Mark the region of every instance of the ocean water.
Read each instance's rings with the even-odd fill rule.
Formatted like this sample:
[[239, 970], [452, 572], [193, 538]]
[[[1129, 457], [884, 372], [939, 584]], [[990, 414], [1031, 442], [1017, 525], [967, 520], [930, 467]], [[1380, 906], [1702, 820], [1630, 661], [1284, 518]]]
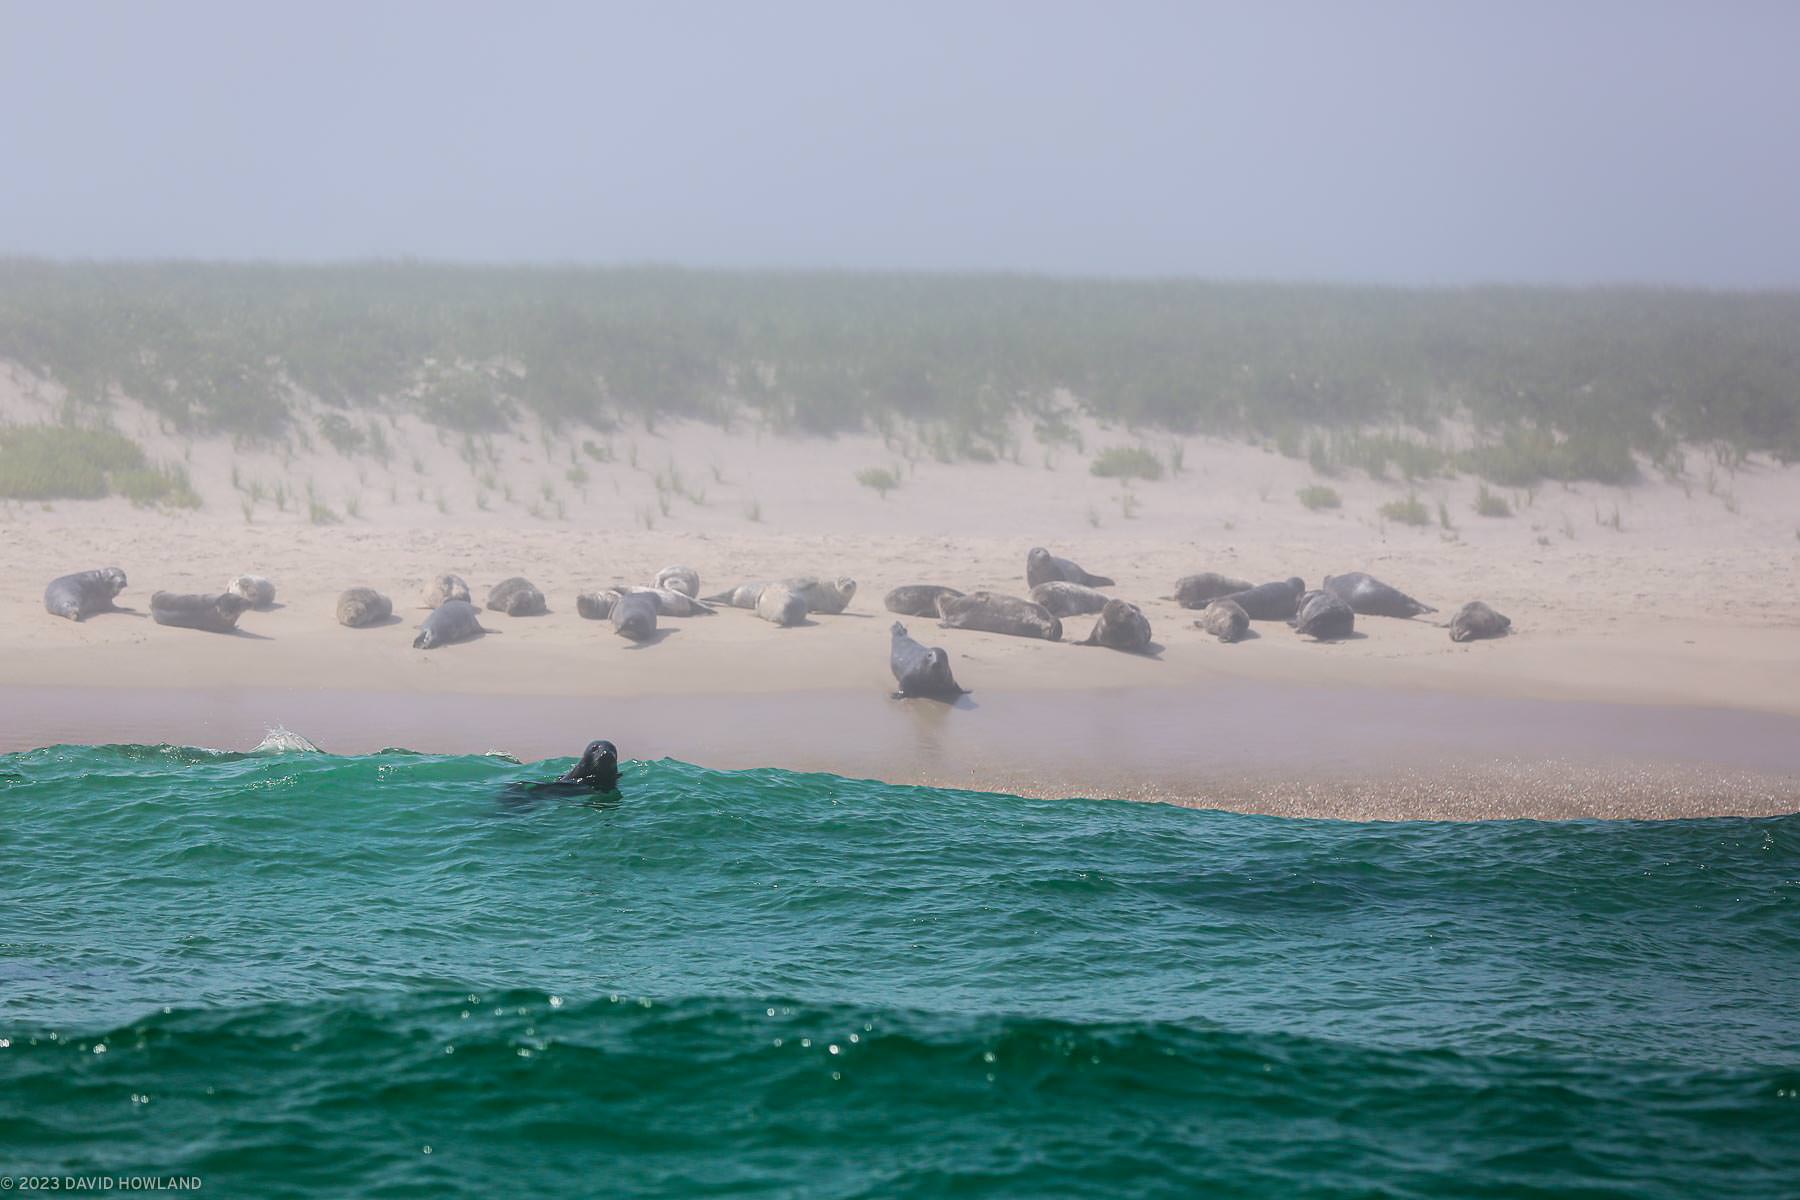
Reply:
[[568, 766], [390, 752], [355, 758], [120, 746], [55, 747], [0, 759], [0, 1173], [54, 1177], [197, 1176], [207, 1196], [1510, 1196], [1800, 1196], [1800, 818], [1642, 823], [1359, 824], [1297, 821], [1116, 802], [1035, 801], [774, 771], [716, 772], [673, 761], [626, 764], [616, 799], [521, 801], [507, 786]]

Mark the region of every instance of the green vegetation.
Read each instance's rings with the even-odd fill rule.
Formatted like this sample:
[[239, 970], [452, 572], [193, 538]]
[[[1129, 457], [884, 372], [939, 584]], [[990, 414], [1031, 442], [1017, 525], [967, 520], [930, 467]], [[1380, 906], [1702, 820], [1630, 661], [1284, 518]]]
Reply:
[[1513, 511], [1506, 499], [1490, 491], [1486, 484], [1481, 484], [1478, 490], [1474, 508], [1478, 515], [1485, 517], [1503, 518], [1513, 516]]
[[25, 500], [96, 499], [119, 493], [141, 506], [167, 505], [194, 509], [201, 503], [183, 466], [147, 464], [142, 448], [116, 430], [39, 425], [0, 427], [0, 498]]
[[201, 507], [201, 500], [193, 488], [185, 468], [179, 465], [148, 465], [116, 471], [113, 476], [113, 483], [116, 490], [140, 507], [166, 506], [193, 509]]
[[1163, 464], [1154, 453], [1139, 447], [1114, 447], [1101, 451], [1090, 463], [1090, 473], [1100, 477], [1125, 479], [1160, 480], [1164, 473]]
[[1378, 511], [1382, 519], [1411, 526], [1426, 526], [1430, 520], [1430, 514], [1424, 503], [1419, 500], [1415, 493], [1406, 499], [1391, 501], [1381, 506]]
[[884, 500], [888, 492], [900, 486], [900, 478], [895, 471], [882, 467], [870, 467], [857, 471], [855, 477], [859, 484], [874, 489]]
[[1341, 507], [1341, 496], [1335, 489], [1324, 485], [1315, 484], [1299, 489], [1297, 494], [1300, 501], [1308, 510], [1335, 509]]
[[[768, 431], [834, 433], [875, 427], [949, 459], [1019, 458], [1009, 423], [1022, 415], [1048, 450], [1080, 445], [1072, 407], [1129, 429], [1250, 437], [1326, 468], [1422, 480], [1460, 468], [1506, 488], [1548, 479], [1629, 482], [1641, 457], [1674, 472], [1677, 443], [1725, 446], [1733, 463], [1752, 451], [1800, 459], [1800, 294], [1471, 287], [1447, 290], [896, 274], [456, 267], [406, 263], [329, 266], [56, 263], [0, 259], [0, 355], [68, 388], [72, 415], [102, 414], [115, 389], [145, 403], [173, 429], [308, 444], [316, 434], [345, 453], [390, 454], [376, 417], [407, 407], [445, 428], [476, 435], [502, 432], [526, 414], [613, 430], [622, 418], [729, 420], [747, 408]], [[1477, 448], [1457, 455], [1445, 446], [1445, 421], [1469, 422]], [[299, 428], [299, 397], [324, 403], [329, 419]]]

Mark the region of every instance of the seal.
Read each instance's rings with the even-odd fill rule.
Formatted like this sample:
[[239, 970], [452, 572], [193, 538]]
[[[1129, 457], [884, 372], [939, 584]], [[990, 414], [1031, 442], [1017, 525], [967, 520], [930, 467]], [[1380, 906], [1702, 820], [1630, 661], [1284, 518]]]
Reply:
[[490, 591], [486, 606], [489, 610], [503, 613], [513, 617], [545, 615], [548, 611], [543, 593], [523, 577], [511, 577], [495, 585]]
[[275, 605], [276, 591], [274, 584], [267, 578], [255, 575], [244, 574], [236, 576], [224, 587], [226, 592], [237, 595], [250, 602], [251, 607], [258, 610], [265, 610]]
[[1224, 597], [1237, 603], [1251, 620], [1269, 620], [1290, 621], [1296, 617], [1299, 597], [1306, 591], [1303, 581], [1296, 577], [1284, 581], [1262, 584]]
[[1304, 594], [1298, 606], [1293, 626], [1298, 634], [1320, 641], [1340, 640], [1350, 636], [1354, 628], [1355, 612], [1347, 601], [1337, 594], [1326, 590], [1314, 590]]
[[595, 620], [605, 620], [609, 618], [614, 603], [620, 594], [615, 589], [577, 594], [576, 602], [577, 612], [581, 618]]
[[606, 740], [591, 741], [574, 766], [556, 780], [514, 783], [505, 788], [504, 799], [511, 801], [559, 796], [577, 797], [591, 793], [615, 792], [618, 785], [618, 753], [614, 744]]
[[438, 575], [426, 589], [421, 600], [426, 608], [436, 609], [451, 600], [471, 601], [471, 594], [467, 583], [458, 575], [446, 573]]
[[1060, 618], [1102, 612], [1110, 598], [1094, 588], [1059, 580], [1055, 580], [1033, 586], [1028, 598]]
[[469, 639], [487, 632], [480, 624], [478, 611], [470, 601], [449, 600], [435, 609], [423, 622], [413, 642], [414, 648], [429, 649]]
[[1137, 606], [1121, 599], [1114, 598], [1107, 601], [1089, 637], [1076, 645], [1097, 645], [1133, 653], [1146, 654], [1150, 652], [1152, 635], [1148, 620]]
[[386, 619], [392, 615], [392, 604], [389, 598], [373, 589], [365, 587], [353, 587], [343, 592], [337, 601], [336, 614], [338, 622], [342, 625], [355, 628], [367, 626]]
[[755, 602], [756, 615], [779, 626], [785, 627], [797, 625], [805, 621], [809, 610], [805, 599], [797, 592], [783, 584], [770, 584], [761, 588]]
[[660, 616], [687, 617], [715, 615], [716, 610], [708, 604], [698, 600], [681, 591], [664, 587], [628, 587], [612, 589], [622, 594], [640, 595], [650, 599]]
[[56, 578], [46, 587], [44, 598], [45, 610], [52, 615], [80, 622], [86, 617], [97, 613], [117, 610], [114, 599], [127, 585], [126, 573], [118, 567], [108, 567], [70, 574]]
[[895, 699], [920, 697], [953, 700], [967, 692], [954, 679], [946, 650], [938, 647], [927, 647], [910, 637], [905, 626], [896, 620], [891, 627], [890, 668], [900, 689], [892, 694]]
[[1091, 574], [1072, 561], [1052, 555], [1048, 550], [1042, 547], [1035, 547], [1028, 551], [1026, 573], [1028, 587], [1034, 587], [1041, 583], [1061, 580], [1090, 587], [1101, 588], [1115, 586], [1115, 580], [1106, 577]]
[[1059, 641], [1062, 635], [1062, 621], [1040, 605], [1025, 599], [979, 590], [966, 596], [940, 598], [938, 606], [941, 627], [982, 631]]
[[1352, 572], [1341, 575], [1326, 576], [1320, 587], [1345, 601], [1357, 614], [1405, 618], [1439, 611], [1362, 572]]
[[629, 591], [616, 594], [608, 614], [614, 633], [633, 641], [643, 642], [655, 635], [657, 627], [657, 604], [650, 595], [637, 591]]
[[684, 594], [691, 599], [698, 599], [699, 575], [693, 568], [680, 565], [673, 565], [662, 568], [654, 577], [654, 585], [658, 588], [667, 589]]
[[782, 584], [800, 596], [806, 603], [809, 613], [839, 614], [845, 611], [857, 588], [856, 580], [843, 576], [832, 580], [822, 580], [816, 577], [804, 576], [782, 580]]
[[1251, 589], [1254, 585], [1248, 581], [1238, 579], [1214, 572], [1205, 572], [1182, 577], [1176, 582], [1174, 598], [1182, 608], [1203, 609], [1213, 600]]
[[1232, 643], [1242, 639], [1249, 628], [1249, 618], [1242, 607], [1233, 600], [1222, 598], [1209, 602], [1193, 625], [1214, 635], [1220, 642]]
[[1466, 604], [1459, 610], [1450, 623], [1450, 636], [1453, 642], [1465, 642], [1473, 640], [1502, 637], [1510, 634], [1511, 620], [1478, 599]]
[[250, 602], [236, 593], [223, 593], [218, 595], [178, 594], [159, 591], [151, 597], [151, 615], [157, 624], [220, 633], [233, 632], [242, 613], [251, 607]]
[[762, 583], [745, 583], [705, 598], [703, 602], [710, 604], [719, 604], [731, 607], [754, 610], [762, 590], [769, 585]]
[[945, 586], [916, 584], [897, 587], [888, 592], [884, 598], [884, 606], [888, 611], [903, 615], [934, 618], [937, 614], [937, 602], [940, 597], [961, 597], [964, 593], [959, 590]]

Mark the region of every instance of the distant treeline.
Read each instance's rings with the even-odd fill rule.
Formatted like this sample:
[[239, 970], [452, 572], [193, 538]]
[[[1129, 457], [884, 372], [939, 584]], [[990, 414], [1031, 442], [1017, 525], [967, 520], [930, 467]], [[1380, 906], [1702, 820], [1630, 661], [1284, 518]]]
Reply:
[[1488, 287], [1450, 290], [985, 276], [461, 267], [412, 263], [323, 266], [56, 263], [0, 259], [0, 355], [66, 385], [76, 406], [100, 404], [111, 388], [136, 397], [182, 429], [282, 438], [297, 388], [344, 409], [409, 404], [435, 422], [470, 433], [503, 428], [525, 409], [557, 422], [688, 416], [723, 421], [749, 407], [779, 430], [829, 432], [910, 422], [951, 431], [950, 444], [980, 447], [1021, 411], [1055, 427], [1060, 389], [1100, 418], [1167, 431], [1293, 438], [1297, 430], [1415, 429], [1429, 441], [1445, 420], [1469, 420], [1511, 473], [1597, 479], [1630, 475], [1634, 450], [1660, 462], [1680, 439], [1800, 458], [1800, 296], [1637, 289], [1572, 290]]

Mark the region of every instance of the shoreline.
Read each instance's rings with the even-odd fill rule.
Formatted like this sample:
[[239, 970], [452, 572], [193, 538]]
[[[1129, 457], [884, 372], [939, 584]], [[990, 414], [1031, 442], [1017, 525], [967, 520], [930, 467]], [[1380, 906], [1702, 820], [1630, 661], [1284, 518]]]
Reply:
[[1121, 798], [1284, 816], [1358, 820], [1635, 819], [1784, 815], [1800, 810], [1800, 718], [1771, 713], [1240, 682], [1215, 692], [1159, 687], [977, 692], [956, 706], [843, 690], [597, 697], [443, 694], [262, 687], [110, 688], [0, 685], [0, 708], [14, 717], [0, 734], [0, 753], [58, 744], [161, 743], [247, 751], [278, 724], [335, 753], [358, 754], [396, 747], [427, 753], [506, 753], [525, 761], [569, 756], [593, 736], [613, 739], [627, 760], [674, 758], [717, 769], [775, 768], [1043, 798]]

